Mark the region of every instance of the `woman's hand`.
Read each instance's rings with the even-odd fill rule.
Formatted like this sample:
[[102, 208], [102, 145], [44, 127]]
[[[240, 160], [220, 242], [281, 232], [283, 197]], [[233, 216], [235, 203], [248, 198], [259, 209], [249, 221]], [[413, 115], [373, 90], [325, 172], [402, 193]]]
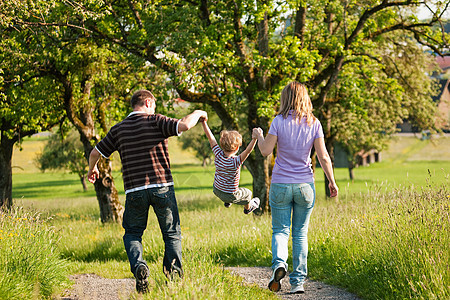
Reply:
[[336, 197], [338, 194], [338, 188], [336, 184], [337, 183], [334, 183], [330, 182], [328, 186], [330, 191], [330, 197]]

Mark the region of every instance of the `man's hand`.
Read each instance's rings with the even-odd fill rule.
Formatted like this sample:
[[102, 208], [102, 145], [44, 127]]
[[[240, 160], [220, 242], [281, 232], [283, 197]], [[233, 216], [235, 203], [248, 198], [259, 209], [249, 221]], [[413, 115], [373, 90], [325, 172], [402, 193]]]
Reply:
[[200, 110], [195, 110], [194, 112], [186, 116], [179, 121], [178, 129], [179, 133], [182, 132], [186, 131], [190, 129], [196, 125], [199, 121], [204, 119], [206, 122], [208, 118], [207, 112]]
[[208, 119], [207, 112], [205, 111], [199, 110], [194, 111], [199, 114], [200, 114], [199, 121], [200, 122], [206, 122]]
[[97, 165], [95, 165], [93, 169], [88, 171], [87, 177], [88, 177], [89, 182], [93, 183], [91, 184], [95, 183], [96, 179], [99, 178], [99, 171], [97, 167]]

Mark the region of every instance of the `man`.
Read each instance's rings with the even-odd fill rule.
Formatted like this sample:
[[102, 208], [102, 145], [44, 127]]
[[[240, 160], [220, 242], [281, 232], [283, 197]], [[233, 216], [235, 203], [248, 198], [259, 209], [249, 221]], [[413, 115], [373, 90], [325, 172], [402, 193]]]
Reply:
[[136, 288], [139, 293], [144, 293], [148, 291], [148, 276], [149, 270], [143, 256], [142, 236], [147, 224], [149, 208], [151, 205], [157, 217], [165, 245], [163, 264], [163, 272], [169, 279], [175, 275], [182, 277], [181, 233], [179, 216], [170, 168], [168, 149], [168, 137], [177, 136], [195, 126], [200, 119], [207, 119], [207, 113], [198, 109], [180, 120], [169, 118], [159, 114], [155, 114], [156, 100], [150, 91], [144, 90], [138, 90], [132, 95], [131, 104], [133, 111], [121, 122], [112, 127], [104, 139], [100, 141], [90, 153], [88, 179], [93, 184], [98, 177], [99, 173], [97, 166], [100, 155], [107, 158], [115, 151], [119, 152], [121, 158], [126, 200], [122, 226], [126, 230], [123, 239], [132, 272], [136, 279]]

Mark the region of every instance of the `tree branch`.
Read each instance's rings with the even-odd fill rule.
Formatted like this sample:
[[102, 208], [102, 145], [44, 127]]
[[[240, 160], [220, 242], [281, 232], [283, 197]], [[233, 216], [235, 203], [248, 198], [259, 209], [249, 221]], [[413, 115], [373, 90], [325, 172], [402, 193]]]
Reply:
[[203, 93], [194, 93], [185, 88], [182, 89], [177, 89], [178, 93], [183, 100], [193, 103], [202, 103], [210, 105], [214, 110], [217, 114], [226, 128], [231, 128], [239, 130], [239, 126], [238, 125], [233, 118], [222, 104], [220, 100], [216, 95], [212, 95]]
[[105, 1], [106, 5], [108, 5], [108, 6], [111, 11], [114, 18], [120, 29], [122, 36], [124, 40], [127, 40], [127, 33], [124, 27], [120, 21], [118, 16], [110, 1]]
[[411, 24], [407, 25], [403, 23], [399, 23], [382, 29], [375, 32], [367, 36], [366, 39], [372, 39], [385, 33], [394, 31], [399, 30], [408, 30], [412, 31], [413, 28], [418, 27], [430, 27], [434, 25], [431, 23], [419, 23]]
[[19, 25], [23, 25], [31, 27], [66, 27], [78, 29], [89, 33], [92, 33], [92, 31], [84, 27], [68, 23], [50, 22], [52, 23], [42, 22], [31, 22], [20, 20], [14, 20], [15, 24]]
[[255, 76], [253, 68], [247, 64], [247, 56], [245, 50], [245, 45], [242, 38], [243, 34], [242, 26], [241, 21], [241, 16], [238, 3], [234, 0], [233, 3], [234, 4], [233, 9], [233, 21], [235, 32], [234, 39], [234, 43], [236, 48], [236, 52], [245, 71], [244, 76], [243, 76], [249, 84], [254, 80]]
[[303, 49], [304, 43], [304, 36], [306, 17], [306, 9], [307, 8], [302, 5], [300, 5], [295, 15], [295, 19], [294, 36], [298, 37], [301, 42], [301, 46]]
[[345, 42], [344, 50], [348, 50], [350, 46], [354, 41], [359, 33], [363, 28], [365, 24], [371, 16], [372, 16], [378, 12], [387, 8], [392, 7], [407, 6], [412, 4], [412, 0], [403, 1], [399, 1], [389, 2], [386, 0], [384, 0], [381, 4], [377, 5], [370, 9], [367, 9], [360, 18], [355, 28]]
[[138, 11], [136, 9], [134, 5], [131, 0], [129, 0], [128, 3], [130, 9], [133, 13], [135, 20], [138, 25], [139, 29], [143, 29], [143, 24]]
[[200, 14], [200, 19], [201, 19], [206, 22], [206, 26], [210, 26], [211, 25], [210, 14], [208, 7], [208, 0], [200, 0], [200, 8], [199, 6]]

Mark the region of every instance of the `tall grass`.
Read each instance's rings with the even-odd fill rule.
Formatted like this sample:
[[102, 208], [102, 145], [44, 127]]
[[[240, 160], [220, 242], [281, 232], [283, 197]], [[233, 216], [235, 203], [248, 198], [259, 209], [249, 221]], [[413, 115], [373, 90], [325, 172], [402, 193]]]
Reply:
[[380, 186], [374, 186], [356, 202], [353, 197], [336, 203], [332, 202], [319, 203], [312, 219], [311, 223], [309, 264], [312, 276], [330, 283], [348, 288], [366, 299], [450, 299], [450, 272], [449, 268], [450, 254], [448, 247], [450, 243], [450, 192], [447, 184], [442, 186], [410, 187], [396, 188], [388, 192], [381, 192]]
[[51, 295], [68, 282], [67, 275], [67, 263], [61, 259], [57, 247], [59, 238], [54, 229], [41, 220], [38, 214], [29, 214], [20, 209], [17, 209], [11, 212], [0, 211], [0, 299], [28, 299], [49, 298]]
[[[316, 180], [318, 198], [311, 219], [309, 238], [309, 276], [350, 290], [364, 299], [450, 299], [449, 276], [449, 217], [450, 201], [448, 188], [450, 161], [389, 161], [355, 170], [356, 181], [349, 181], [347, 169], [336, 169], [336, 176], [341, 193], [339, 201], [323, 199], [323, 173], [318, 169]], [[52, 216], [48, 222], [31, 220], [34, 215], [1, 217], [2, 238], [0, 245], [0, 298], [49, 298], [45, 286], [56, 287], [64, 282], [60, 274], [94, 273], [107, 278], [132, 277], [122, 241], [123, 230], [120, 224], [100, 224], [98, 206], [93, 189], [84, 194], [75, 175], [65, 174], [61, 181], [61, 173], [14, 173], [13, 191], [16, 204], [38, 210], [42, 216]], [[150, 269], [150, 292], [144, 299], [270, 299], [276, 297], [271, 293], [253, 286], [244, 286], [241, 279], [230, 274], [224, 266], [271, 266], [271, 215], [256, 217], [244, 215], [241, 206], [234, 205], [227, 210], [212, 194], [213, 167], [204, 168], [192, 165], [173, 165], [172, 169], [180, 211], [185, 279], [167, 283], [162, 271], [162, 262], [164, 246], [156, 217], [150, 212], [148, 226], [143, 238], [144, 254]], [[17, 237], [15, 227], [22, 223], [36, 229], [28, 230], [40, 239], [20, 242], [29, 247], [51, 249], [52, 264], [46, 256], [39, 256], [28, 268], [33, 270], [20, 273], [12, 270], [7, 266], [24, 264], [24, 253], [14, 252], [4, 257], [14, 244], [4, 244], [7, 235], [10, 243]], [[251, 175], [244, 168], [240, 185], [251, 188]], [[125, 202], [120, 174], [116, 173], [115, 179], [121, 202]], [[426, 182], [428, 169], [434, 183]], [[46, 266], [46, 273], [41, 273], [40, 266]], [[27, 273], [34, 280], [24, 279]], [[40, 283], [48, 278], [51, 284]]]
[[[367, 192], [343, 197], [339, 201], [318, 199], [311, 220], [309, 238], [309, 276], [350, 290], [364, 299], [444, 299], [450, 297], [448, 262], [450, 258], [449, 249], [450, 200], [448, 188], [444, 185], [438, 186], [386, 188], [382, 185], [372, 185]], [[227, 266], [271, 266], [271, 223], [269, 215], [258, 217], [244, 215], [240, 206], [235, 205], [228, 209], [224, 208], [219, 200], [206, 196], [201, 191], [197, 197], [192, 196], [179, 201], [183, 239], [183, 249], [185, 276], [183, 280], [167, 283], [162, 271], [163, 243], [155, 216], [150, 214], [148, 226], [143, 238], [144, 256], [150, 267], [151, 288], [146, 300], [161, 297], [169, 299], [268, 299], [273, 296], [268, 291], [242, 285], [242, 281], [223, 269]], [[122, 241], [123, 229], [117, 224], [100, 224], [94, 210], [88, 209], [91, 214], [80, 208], [67, 214], [57, 213], [52, 222], [55, 227], [59, 228], [62, 239], [58, 247], [62, 257], [70, 262], [72, 273], [96, 273], [105, 277], [115, 278], [132, 277]]]

